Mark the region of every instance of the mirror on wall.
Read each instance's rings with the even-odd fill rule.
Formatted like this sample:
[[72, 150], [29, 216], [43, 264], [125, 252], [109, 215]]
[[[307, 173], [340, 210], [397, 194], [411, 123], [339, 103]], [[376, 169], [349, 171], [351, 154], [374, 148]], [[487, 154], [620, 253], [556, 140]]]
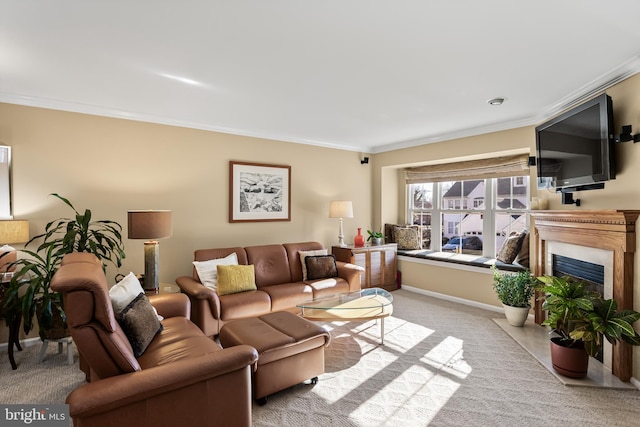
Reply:
[[11, 198], [11, 181], [10, 177], [11, 169], [11, 147], [2, 145], [0, 145], [0, 219], [12, 219]]

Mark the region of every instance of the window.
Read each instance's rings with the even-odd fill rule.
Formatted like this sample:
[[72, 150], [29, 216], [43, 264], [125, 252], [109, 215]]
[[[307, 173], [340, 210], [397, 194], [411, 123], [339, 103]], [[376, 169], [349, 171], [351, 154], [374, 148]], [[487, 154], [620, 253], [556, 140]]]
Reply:
[[[494, 178], [479, 180], [464, 180], [440, 182], [414, 183], [407, 184], [408, 192], [413, 196], [409, 198], [408, 217], [416, 224], [429, 226], [429, 240], [423, 242], [423, 247], [437, 251], [445, 251], [479, 255], [494, 258], [511, 231], [520, 231], [528, 227], [529, 176], [516, 176], [503, 178]], [[432, 240], [431, 236], [440, 236]]]
[[[7, 146], [0, 146], [0, 219], [12, 219], [11, 200], [11, 184], [10, 180], [11, 158], [11, 147]], [[5, 242], [9, 244], [13, 242]]]

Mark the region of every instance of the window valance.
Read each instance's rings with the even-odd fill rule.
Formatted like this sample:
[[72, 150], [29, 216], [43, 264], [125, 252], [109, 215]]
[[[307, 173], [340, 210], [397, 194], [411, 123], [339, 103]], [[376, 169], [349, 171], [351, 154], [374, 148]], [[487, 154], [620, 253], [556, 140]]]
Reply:
[[483, 159], [441, 164], [408, 168], [404, 170], [405, 179], [407, 184], [429, 182], [455, 181], [462, 180], [497, 178], [504, 177], [529, 175], [528, 154], [505, 156]]

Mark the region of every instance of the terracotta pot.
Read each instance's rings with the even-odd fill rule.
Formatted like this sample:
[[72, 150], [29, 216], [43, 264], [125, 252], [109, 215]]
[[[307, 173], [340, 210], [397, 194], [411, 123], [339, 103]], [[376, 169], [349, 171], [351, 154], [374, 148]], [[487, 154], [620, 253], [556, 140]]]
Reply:
[[528, 307], [515, 307], [503, 304], [502, 303], [505, 315], [507, 320], [510, 325], [518, 327], [522, 327], [527, 320], [530, 308]]
[[564, 376], [572, 378], [583, 378], [587, 377], [589, 356], [584, 347], [584, 343], [581, 341], [576, 342], [572, 347], [568, 347], [561, 344], [562, 340], [558, 336], [550, 339], [551, 358], [553, 367], [555, 371]]

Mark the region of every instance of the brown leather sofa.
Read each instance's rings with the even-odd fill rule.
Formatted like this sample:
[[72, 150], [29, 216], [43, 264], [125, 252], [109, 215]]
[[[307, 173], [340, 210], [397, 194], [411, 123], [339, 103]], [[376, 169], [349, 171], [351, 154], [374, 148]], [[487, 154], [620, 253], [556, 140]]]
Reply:
[[363, 270], [360, 266], [337, 261], [338, 278], [311, 280], [304, 281], [299, 251], [310, 251], [323, 249], [322, 243], [314, 242], [303, 242], [254, 246], [195, 250], [194, 261], [205, 261], [213, 259], [223, 258], [235, 252], [241, 265], [254, 265], [257, 290], [220, 296], [213, 290], [201, 284], [195, 267], [192, 276], [183, 276], [176, 279], [176, 283], [191, 301], [192, 307], [191, 320], [201, 328], [205, 334], [212, 337], [218, 335], [222, 327], [226, 322], [237, 319], [257, 316], [276, 311], [287, 311], [298, 313], [296, 305], [313, 298], [360, 290], [360, 276]]
[[190, 302], [184, 294], [173, 294], [150, 296], [150, 300], [161, 316], [163, 328], [153, 339], [142, 355], [136, 358], [126, 336], [115, 318], [104, 273], [100, 263], [93, 254], [76, 253], [65, 256], [62, 265], [52, 279], [51, 288], [63, 295], [68, 327], [80, 354], [81, 366], [90, 382], [72, 391], [66, 399], [75, 426], [177, 426], [181, 425], [204, 426], [251, 426], [251, 375], [257, 361], [257, 352], [253, 347], [245, 345], [222, 349], [189, 320]]

